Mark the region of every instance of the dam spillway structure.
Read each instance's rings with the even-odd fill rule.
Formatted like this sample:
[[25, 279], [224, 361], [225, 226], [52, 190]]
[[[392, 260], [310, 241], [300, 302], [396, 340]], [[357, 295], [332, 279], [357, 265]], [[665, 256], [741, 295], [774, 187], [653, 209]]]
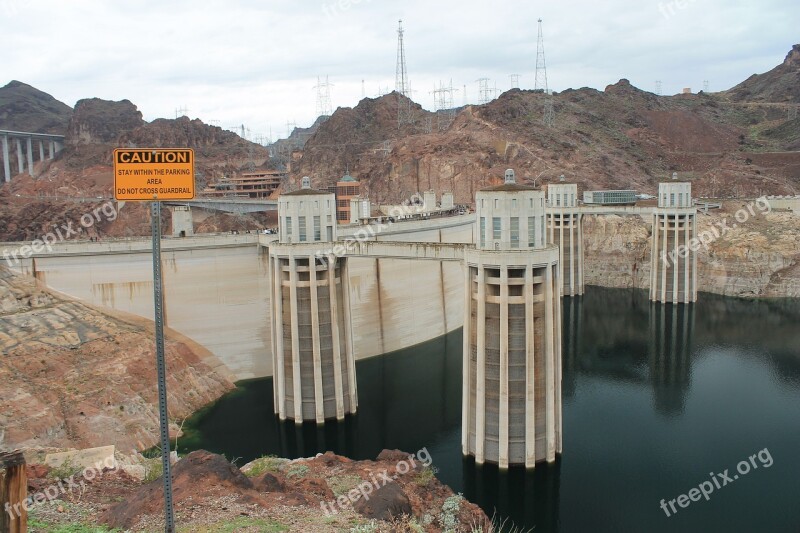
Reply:
[[281, 195], [278, 201], [280, 232], [279, 242], [269, 244], [269, 264], [275, 412], [281, 420], [292, 419], [298, 424], [309, 420], [319, 424], [328, 419], [340, 419], [357, 411], [357, 398], [348, 286], [347, 260], [330, 252], [337, 235], [335, 194], [311, 189], [309, 177], [303, 177], [301, 189]]
[[650, 300], [663, 303], [692, 303], [697, 301], [697, 254], [696, 225], [697, 209], [692, 205], [691, 182], [667, 182], [659, 184], [658, 201], [657, 207], [653, 211], [650, 294]]
[[501, 469], [518, 464], [530, 468], [540, 461], [553, 462], [562, 449], [561, 434], [561, 286], [558, 247], [547, 243], [544, 193], [532, 187], [516, 184], [514, 170], [507, 170], [504, 184], [479, 191], [476, 196], [477, 243], [465, 249], [465, 299], [462, 422], [462, 451], [465, 456], [474, 456], [476, 463], [496, 463]]
[[561, 266], [562, 295], [571, 297], [583, 295], [584, 291], [584, 253], [582, 219], [582, 214], [578, 206], [578, 193], [577, 184], [559, 183], [547, 185], [547, 206], [546, 213], [548, 242], [559, 247], [559, 262]]

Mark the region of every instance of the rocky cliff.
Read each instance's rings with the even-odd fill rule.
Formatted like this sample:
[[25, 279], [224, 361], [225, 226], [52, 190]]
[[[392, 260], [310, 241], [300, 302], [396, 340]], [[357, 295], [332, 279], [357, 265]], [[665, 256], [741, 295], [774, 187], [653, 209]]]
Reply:
[[[730, 296], [775, 298], [784, 297], [800, 298], [800, 217], [787, 213], [754, 211], [755, 215], [750, 215], [747, 209], [749, 202], [726, 202], [721, 210], [710, 210], [708, 214], [698, 214], [698, 234], [716, 235], [706, 247], [701, 247], [698, 252], [698, 285], [702, 291]], [[650, 265], [651, 225], [638, 217], [589, 216], [584, 219], [585, 253], [585, 282], [591, 286], [649, 288]], [[737, 222], [737, 212], [741, 220], [748, 216], [744, 222]]]
[[[113, 444], [122, 450], [141, 449], [157, 444], [159, 434], [156, 375], [152, 326], [144, 321], [123, 315], [109, 315], [89, 306], [40, 288], [35, 280], [11, 274], [6, 268], [0, 266], [0, 451], [22, 447], [88, 447]], [[179, 421], [233, 388], [229, 373], [209, 352], [190, 340], [170, 332], [166, 347], [170, 419]]]

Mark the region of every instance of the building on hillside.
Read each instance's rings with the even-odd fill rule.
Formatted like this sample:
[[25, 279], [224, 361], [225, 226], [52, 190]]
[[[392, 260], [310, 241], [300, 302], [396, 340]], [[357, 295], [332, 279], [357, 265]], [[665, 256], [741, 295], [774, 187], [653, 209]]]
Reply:
[[336, 184], [336, 215], [338, 224], [349, 224], [351, 221], [351, 199], [360, 196], [360, 182], [348, 174], [345, 174]]
[[202, 196], [209, 197], [241, 197], [258, 199], [267, 198], [278, 188], [283, 178], [287, 176], [286, 171], [270, 170], [261, 170], [252, 172], [246, 172], [234, 177], [224, 177], [218, 181], [209, 184], [202, 192]]

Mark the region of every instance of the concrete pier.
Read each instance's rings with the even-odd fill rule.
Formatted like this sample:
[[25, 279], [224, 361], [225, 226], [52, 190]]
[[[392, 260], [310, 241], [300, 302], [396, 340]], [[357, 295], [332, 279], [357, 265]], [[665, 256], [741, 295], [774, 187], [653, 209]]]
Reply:
[[18, 174], [22, 174], [24, 170], [24, 164], [23, 153], [22, 142], [20, 138], [16, 138], [15, 140], [17, 148], [18, 168]]
[[[34, 141], [38, 141], [39, 145], [39, 161], [43, 162], [45, 160], [44, 149], [44, 143], [47, 142], [49, 146], [49, 159], [53, 159], [54, 155], [63, 148], [63, 144], [64, 136], [42, 133], [22, 132], [7, 130], [0, 130], [0, 136], [2, 136], [3, 151], [2, 152], [4, 172], [4, 182], [11, 182], [10, 154], [8, 145], [9, 139], [13, 139], [16, 144], [18, 174], [22, 174], [26, 168], [31, 176], [34, 176]], [[23, 140], [26, 146], [23, 149]]]
[[193, 220], [191, 207], [187, 206], [174, 206], [170, 208], [172, 220], [172, 237], [185, 237], [194, 235], [193, 228]]
[[557, 245], [560, 251], [559, 262], [561, 266], [562, 296], [578, 296], [584, 294], [584, 253], [582, 219], [582, 214], [578, 206], [578, 193], [576, 184], [548, 184], [547, 189], [547, 215], [548, 243]]
[[30, 176], [34, 176], [33, 155], [33, 145], [32, 140], [29, 136], [26, 141], [27, 145], [27, 158], [28, 172]]
[[321, 423], [330, 418], [343, 419], [346, 414], [355, 413], [358, 405], [348, 283], [347, 260], [333, 255], [327, 256], [317, 253], [327, 250], [336, 238], [336, 208], [334, 194], [310, 189], [310, 179], [303, 178], [303, 189], [281, 195], [279, 202], [280, 242], [269, 247], [269, 268], [271, 284], [272, 325], [275, 410], [281, 419], [293, 419], [297, 424], [311, 420]]
[[696, 240], [696, 223], [697, 209], [692, 206], [691, 193], [691, 183], [668, 182], [659, 184], [658, 207], [653, 210], [650, 299], [662, 303], [694, 303], [697, 299], [697, 250], [699, 246]]
[[496, 463], [501, 469], [520, 464], [532, 469], [538, 461], [553, 462], [562, 449], [561, 434], [561, 312], [559, 254], [558, 247], [546, 244], [544, 237], [545, 223], [544, 193], [536, 189], [516, 184], [513, 171], [507, 171], [505, 184], [478, 192], [476, 196], [476, 215], [479, 231], [476, 247], [465, 248], [465, 300], [462, 425], [462, 450], [464, 455], [474, 456], [476, 463]]
[[10, 182], [11, 173], [10, 172], [10, 163], [9, 154], [8, 139], [8, 135], [3, 135], [2, 140], [2, 153], [3, 157], [4, 169], [4, 182]]

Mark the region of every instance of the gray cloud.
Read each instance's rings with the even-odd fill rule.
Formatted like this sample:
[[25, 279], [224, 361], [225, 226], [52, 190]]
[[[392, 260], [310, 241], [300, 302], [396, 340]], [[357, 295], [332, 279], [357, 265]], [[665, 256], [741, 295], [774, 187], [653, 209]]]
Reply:
[[397, 18], [404, 18], [409, 75], [415, 100], [431, 109], [433, 84], [451, 79], [459, 90], [454, 101], [461, 104], [465, 83], [469, 102], [478, 100], [476, 78], [486, 76], [502, 90], [509, 88], [509, 74], [519, 74], [522, 88], [532, 88], [536, 55], [536, 18], [543, 17], [550, 86], [556, 90], [587, 86], [601, 89], [623, 77], [645, 90], [653, 90], [655, 79], [662, 80], [664, 93], [674, 93], [687, 86], [697, 89], [708, 79], [713, 91], [728, 88], [753, 73], [766, 71], [780, 62], [797, 39], [800, 15], [794, 0], [733, 1], [717, 0], [667, 0], [549, 3], [511, 0], [501, 2], [404, 0], [208, 1], [109, 3], [93, 0], [78, 2], [0, 0], [5, 39], [13, 51], [0, 57], [0, 70], [6, 78], [23, 80], [72, 105], [77, 99], [94, 96], [117, 100], [126, 98], [137, 104], [147, 119], [173, 115], [176, 108], [186, 106], [191, 117], [219, 121], [223, 127], [245, 123], [253, 132], [283, 134], [290, 119], [306, 125], [314, 119], [316, 75], [330, 75], [333, 106], [354, 106], [361, 97], [361, 79], [365, 80], [367, 96], [374, 96], [380, 87], [394, 88]]

